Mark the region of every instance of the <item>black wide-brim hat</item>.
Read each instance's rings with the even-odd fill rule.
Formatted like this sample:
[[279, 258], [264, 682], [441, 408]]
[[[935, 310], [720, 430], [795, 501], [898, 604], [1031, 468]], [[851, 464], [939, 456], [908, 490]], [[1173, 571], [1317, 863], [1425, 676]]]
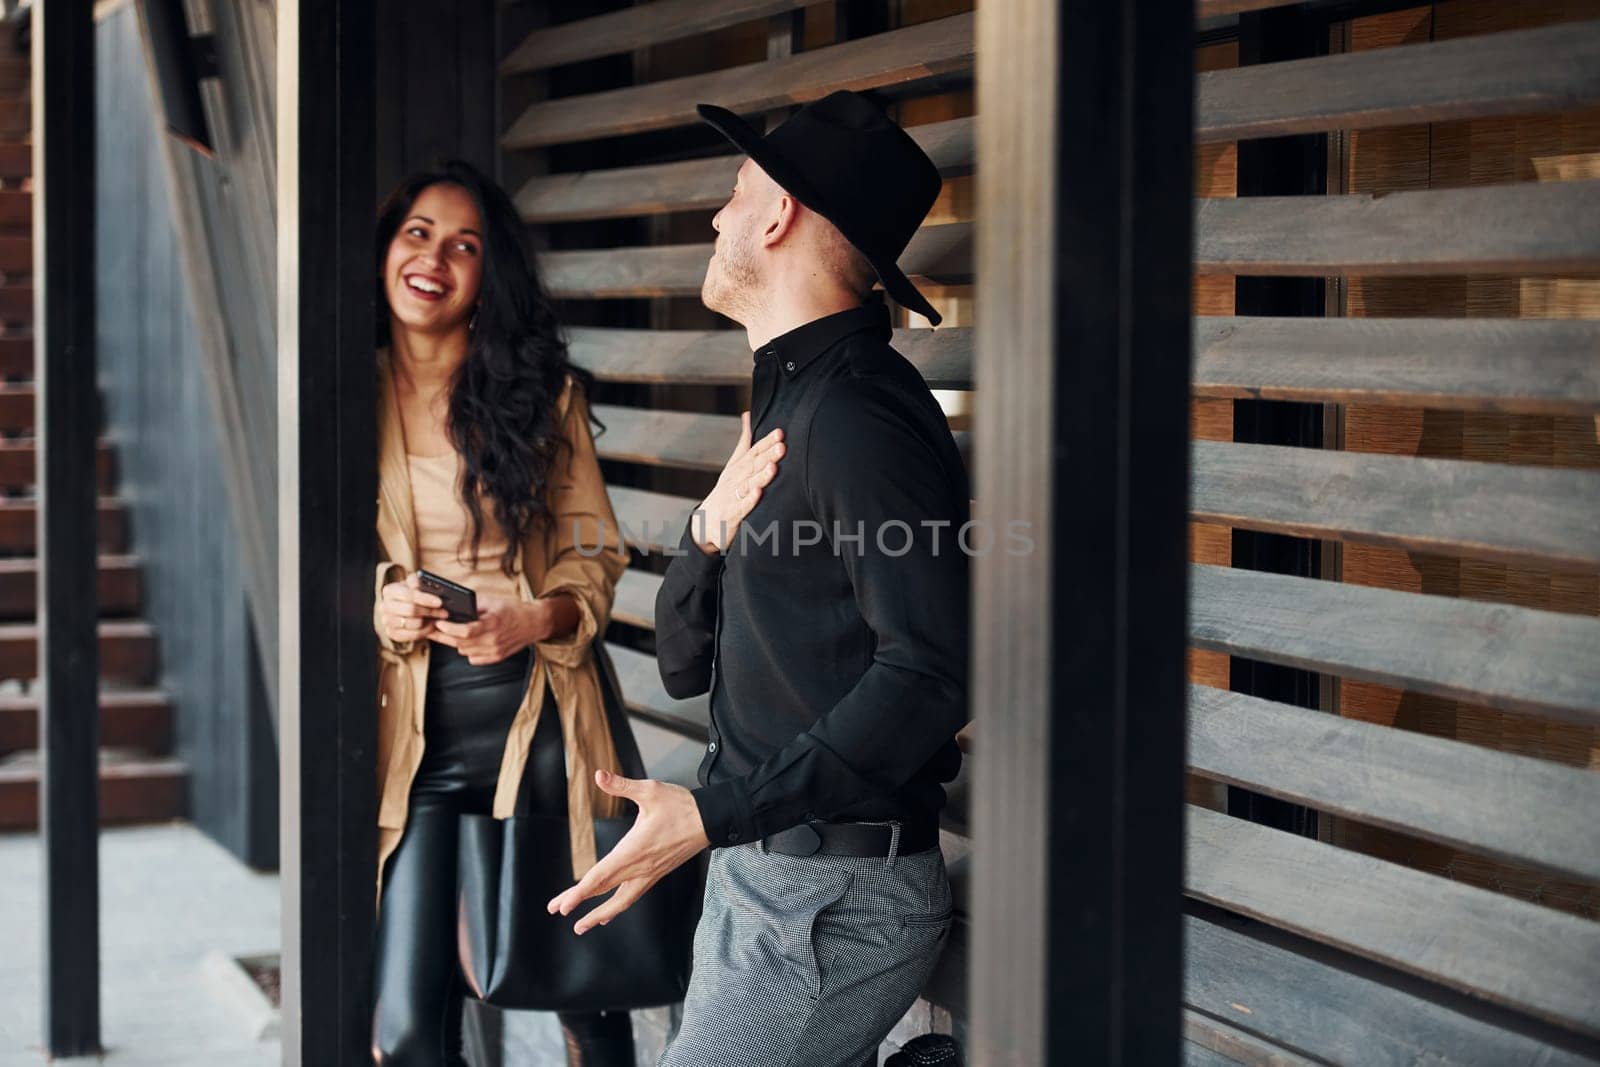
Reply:
[[854, 92], [839, 91], [804, 106], [769, 134], [761, 134], [730, 110], [705, 103], [697, 106], [698, 114], [748, 156], [781, 187], [827, 220], [869, 261], [892, 299], [939, 324], [941, 317], [898, 267], [897, 261], [935, 201], [942, 184], [937, 168], [912, 138], [866, 97]]

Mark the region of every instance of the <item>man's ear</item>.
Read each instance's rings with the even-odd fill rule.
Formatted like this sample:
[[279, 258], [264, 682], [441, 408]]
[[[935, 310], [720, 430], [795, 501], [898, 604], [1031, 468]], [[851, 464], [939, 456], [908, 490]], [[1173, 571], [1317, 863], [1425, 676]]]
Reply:
[[790, 195], [784, 193], [775, 200], [775, 211], [762, 235], [762, 243], [764, 247], [773, 247], [785, 240], [796, 226], [801, 207], [797, 199]]

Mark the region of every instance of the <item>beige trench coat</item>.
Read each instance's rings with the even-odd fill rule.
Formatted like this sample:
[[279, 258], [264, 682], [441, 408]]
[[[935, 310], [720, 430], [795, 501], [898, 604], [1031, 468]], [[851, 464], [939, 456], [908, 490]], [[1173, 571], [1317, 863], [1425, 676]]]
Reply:
[[[565, 594], [576, 602], [580, 619], [574, 634], [537, 644], [529, 686], [510, 728], [493, 803], [495, 818], [510, 816], [548, 685], [553, 689], [565, 743], [573, 871], [579, 878], [596, 862], [592, 819], [619, 814], [621, 803], [592, 784], [595, 769], [621, 770], [607, 725], [596, 661], [590, 646], [606, 629], [616, 583], [628, 561], [598, 465], [583, 391], [569, 378], [557, 408], [568, 445], [550, 478], [548, 496], [554, 523], [533, 532], [521, 545], [519, 587], [523, 600]], [[398, 845], [407, 820], [409, 793], [424, 751], [424, 710], [430, 642], [392, 642], [384, 632], [379, 605], [383, 585], [403, 579], [417, 567], [413, 499], [399, 410], [394, 399], [386, 352], [379, 352], [379, 488], [377, 532], [383, 559], [376, 568], [373, 622], [379, 645], [377, 780], [379, 784], [379, 889], [384, 863]]]

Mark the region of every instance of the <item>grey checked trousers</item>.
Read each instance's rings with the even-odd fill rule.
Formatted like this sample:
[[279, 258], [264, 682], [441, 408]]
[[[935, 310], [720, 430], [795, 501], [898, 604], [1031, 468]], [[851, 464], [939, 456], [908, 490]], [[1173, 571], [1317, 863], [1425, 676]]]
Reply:
[[937, 848], [911, 855], [865, 858], [824, 855], [801, 857], [766, 852], [759, 843], [718, 849], [712, 852], [703, 911], [694, 942], [694, 966], [680, 1030], [658, 1061], [658, 1067], [860, 1067], [914, 1002], [938, 960], [951, 922], [952, 900], [942, 854]]

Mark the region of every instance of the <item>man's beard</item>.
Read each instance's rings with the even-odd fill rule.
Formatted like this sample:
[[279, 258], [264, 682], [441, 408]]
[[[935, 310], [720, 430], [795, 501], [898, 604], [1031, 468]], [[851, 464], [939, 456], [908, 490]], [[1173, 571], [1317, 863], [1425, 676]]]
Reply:
[[747, 228], [739, 234], [728, 238], [710, 263], [702, 286], [701, 300], [708, 309], [723, 315], [742, 325], [749, 321], [759, 306], [760, 276], [754, 252], [753, 230]]

